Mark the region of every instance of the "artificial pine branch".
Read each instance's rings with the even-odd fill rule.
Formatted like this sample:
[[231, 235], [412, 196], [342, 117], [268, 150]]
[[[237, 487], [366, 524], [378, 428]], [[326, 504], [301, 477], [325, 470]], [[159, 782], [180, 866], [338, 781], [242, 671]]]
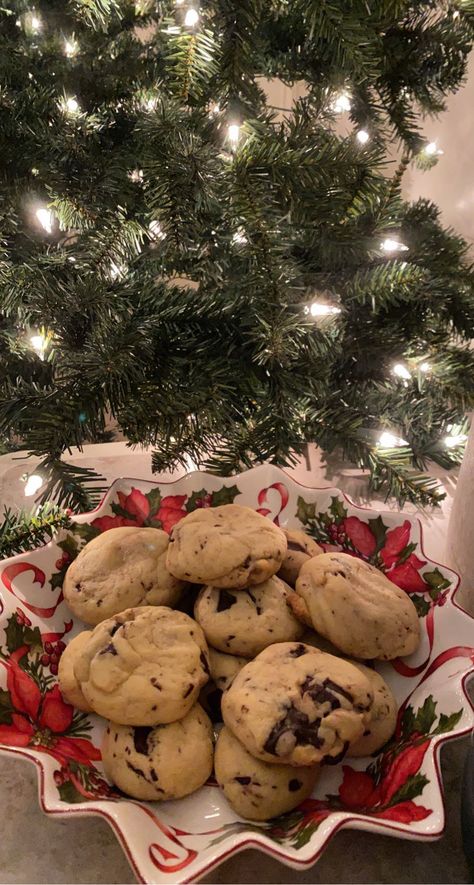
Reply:
[[35, 512], [18, 511], [14, 513], [9, 509], [4, 509], [3, 520], [0, 524], [0, 560], [41, 546], [54, 537], [60, 529], [68, 528], [70, 524], [70, 519], [67, 513], [59, 507], [50, 504], [46, 504], [37, 508]]

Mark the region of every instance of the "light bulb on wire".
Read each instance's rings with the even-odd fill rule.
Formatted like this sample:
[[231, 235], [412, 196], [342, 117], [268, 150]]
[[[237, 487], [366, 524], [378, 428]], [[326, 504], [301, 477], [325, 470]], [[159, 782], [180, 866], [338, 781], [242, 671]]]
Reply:
[[377, 446], [381, 448], [390, 448], [388, 449], [404, 446], [408, 444], [407, 441], [387, 431], [381, 433], [377, 442]]
[[380, 247], [383, 251], [388, 252], [403, 252], [408, 251], [408, 247], [404, 244], [397, 240], [393, 238], [388, 237], [381, 243]]
[[65, 55], [69, 58], [73, 58], [77, 53], [79, 48], [77, 42], [73, 39], [66, 39], [64, 45], [64, 51]]
[[428, 362], [424, 361], [419, 366], [419, 370], [423, 373], [427, 373], [431, 370], [431, 366]]
[[392, 373], [403, 380], [410, 380], [412, 376], [410, 372], [405, 365], [401, 364], [402, 363], [398, 363], [393, 366]]
[[231, 144], [235, 149], [239, 140], [240, 134], [240, 125], [233, 123], [228, 126], [228, 138]]
[[431, 156], [440, 156], [444, 153], [442, 149], [438, 148], [437, 143], [434, 141], [429, 143], [425, 146], [423, 150], [426, 155]]
[[51, 234], [53, 229], [54, 217], [53, 213], [46, 207], [39, 207], [35, 213], [37, 219], [45, 231], [49, 234]]
[[43, 485], [44, 481], [42, 476], [38, 474], [29, 474], [26, 478], [25, 486], [24, 491], [24, 495], [27, 497], [33, 496]]
[[351, 104], [350, 97], [347, 91], [343, 91], [336, 97], [332, 105], [332, 109], [337, 113], [342, 113], [351, 111]]
[[464, 434], [456, 434], [445, 437], [444, 442], [447, 448], [452, 448], [457, 447], [464, 444], [467, 440], [467, 436]]
[[309, 313], [314, 317], [323, 317], [332, 315], [336, 315], [341, 313], [341, 308], [322, 303], [317, 302], [313, 302], [309, 307]]
[[364, 145], [369, 141], [370, 137], [369, 133], [365, 130], [359, 130], [356, 135], [356, 137], [360, 144]]
[[187, 10], [184, 20], [184, 26], [192, 28], [197, 24], [199, 20], [199, 13], [196, 9], [191, 7], [191, 8]]
[[71, 96], [63, 99], [61, 103], [62, 108], [64, 112], [70, 115], [75, 115], [79, 113], [80, 109], [79, 103], [75, 97]]
[[32, 13], [30, 21], [31, 28], [32, 32], [36, 34], [40, 32], [42, 28], [42, 21], [37, 13]]
[[40, 359], [43, 360], [44, 358], [44, 354], [47, 344], [47, 339], [45, 335], [40, 333], [38, 333], [31, 336], [29, 340], [32, 347], [36, 352]]

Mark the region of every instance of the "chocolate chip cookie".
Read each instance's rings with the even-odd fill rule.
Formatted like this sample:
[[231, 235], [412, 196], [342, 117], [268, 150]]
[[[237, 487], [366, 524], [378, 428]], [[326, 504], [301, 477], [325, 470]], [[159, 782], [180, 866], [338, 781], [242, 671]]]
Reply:
[[274, 576], [262, 583], [238, 590], [225, 589], [209, 586], [202, 589], [195, 603], [194, 612], [195, 619], [201, 626], [209, 644], [221, 651], [249, 658], [253, 657], [266, 647], [276, 642], [289, 641], [299, 638], [303, 632], [303, 627], [290, 610], [287, 604], [287, 597], [290, 590], [278, 577]]
[[290, 811], [311, 795], [319, 773], [319, 766], [295, 768], [289, 765], [270, 764], [252, 756], [237, 739], [228, 728], [224, 727], [220, 732], [216, 743], [214, 764], [216, 778], [227, 800], [238, 815], [251, 820], [266, 820]]
[[416, 608], [408, 595], [389, 580], [381, 571], [364, 561], [343, 553], [326, 553], [309, 560], [303, 565], [296, 583], [296, 590], [306, 603], [315, 630], [328, 639], [345, 654], [358, 658], [388, 660], [414, 653], [420, 641], [420, 629]]
[[278, 573], [278, 576], [293, 587], [294, 587], [300, 570], [303, 564], [313, 556], [317, 556], [324, 552], [322, 548], [308, 535], [304, 531], [284, 529], [287, 540], [287, 553]]
[[266, 580], [278, 571], [286, 554], [287, 544], [283, 531], [266, 518], [249, 508], [233, 504], [229, 504], [213, 508], [199, 509], [190, 513], [174, 526], [171, 532], [167, 558], [167, 569], [178, 579], [195, 583], [212, 585], [224, 588], [244, 588], [251, 584], [258, 584]]
[[169, 541], [167, 533], [159, 529], [144, 527], [121, 527], [108, 530], [87, 543], [67, 570], [63, 586], [64, 598], [74, 614], [87, 624], [95, 625], [127, 608], [143, 605], [175, 605], [178, 601], [185, 584], [170, 574], [166, 567], [166, 554]]
[[78, 709], [87, 712], [92, 711], [92, 708], [84, 696], [74, 673], [74, 665], [78, 657], [80, 656], [85, 645], [92, 634], [92, 631], [83, 631], [69, 641], [59, 660], [58, 675], [59, 686], [64, 699]]
[[137, 799], [156, 801], [181, 798], [199, 789], [211, 774], [213, 763], [213, 732], [210, 720], [197, 703], [180, 721], [154, 727], [118, 725], [109, 721], [102, 745], [102, 757], [106, 774], [111, 781], [125, 793]]
[[215, 684], [222, 692], [231, 686], [233, 680], [237, 674], [249, 661], [244, 657], [230, 654], [225, 654], [209, 646], [210, 675]]
[[114, 722], [129, 725], [153, 725], [171, 722], [183, 718], [196, 701], [201, 687], [207, 682], [209, 673], [208, 651], [204, 635], [199, 625], [183, 613], [159, 606], [149, 606], [129, 609], [98, 625], [92, 632], [74, 666], [74, 672], [85, 698], [95, 712]]
[[222, 699], [222, 710], [224, 722], [252, 755], [272, 763], [283, 763], [297, 766], [311, 765], [322, 761], [336, 763], [343, 757], [351, 742], [355, 742], [363, 733], [369, 720], [373, 699], [373, 690], [367, 678], [352, 664], [304, 644], [294, 642], [273, 645], [264, 650], [254, 661], [248, 663], [237, 675]]
[[371, 684], [374, 694], [374, 701], [371, 709], [370, 720], [360, 738], [349, 746], [347, 755], [352, 757], [367, 756], [378, 752], [393, 735], [396, 727], [398, 709], [396, 701], [390, 688], [380, 674], [375, 670], [354, 661], [353, 663], [367, 678]]

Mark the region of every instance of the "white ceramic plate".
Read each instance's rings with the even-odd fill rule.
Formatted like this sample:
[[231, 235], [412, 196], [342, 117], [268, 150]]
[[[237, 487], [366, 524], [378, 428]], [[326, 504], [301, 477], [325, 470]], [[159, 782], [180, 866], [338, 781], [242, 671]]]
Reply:
[[[428, 559], [423, 551], [420, 522], [414, 517], [356, 507], [337, 489], [313, 490], [300, 485], [276, 468], [265, 466], [225, 479], [197, 472], [167, 484], [127, 479], [116, 480], [95, 512], [75, 517], [73, 530], [47, 546], [0, 563], [1, 610], [0, 633], [2, 684], [0, 695], [0, 753], [23, 756], [36, 764], [39, 773], [41, 806], [46, 813], [66, 817], [74, 814], [101, 815], [111, 823], [139, 881], [150, 883], [193, 882], [232, 854], [248, 847], [257, 848], [296, 868], [312, 866], [333, 834], [343, 826], [423, 841], [436, 838], [443, 833], [444, 817], [439, 760], [440, 744], [470, 730], [474, 724], [473, 710], [464, 689], [474, 661], [474, 621], [454, 600], [459, 581], [455, 572]], [[56, 682], [57, 661], [64, 643], [83, 628], [62, 600], [61, 585], [67, 565], [88, 538], [115, 525], [151, 525], [168, 530], [190, 510], [234, 501], [252, 507], [282, 526], [303, 527], [321, 543], [346, 550], [378, 566], [413, 598], [422, 621], [422, 645], [413, 657], [377, 666], [391, 686], [401, 707], [396, 736], [377, 757], [353, 760], [324, 770], [313, 797], [293, 812], [260, 826], [238, 819], [213, 781], [183, 800], [156, 804], [129, 800], [114, 792], [102, 775], [99, 750], [104, 723], [98, 717], [77, 713], [62, 701]]]

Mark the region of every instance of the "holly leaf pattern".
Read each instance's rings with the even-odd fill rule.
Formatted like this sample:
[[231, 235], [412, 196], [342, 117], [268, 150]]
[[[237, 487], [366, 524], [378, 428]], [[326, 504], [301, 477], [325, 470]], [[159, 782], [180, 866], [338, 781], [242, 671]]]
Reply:
[[101, 534], [100, 529], [87, 523], [73, 523], [72, 531], [80, 537], [86, 543]]
[[434, 735], [445, 733], [452, 731], [458, 723], [462, 716], [463, 711], [462, 709], [450, 715], [443, 714], [445, 713], [440, 714], [439, 720], [438, 724], [436, 728], [433, 732], [433, 736]]
[[405, 801], [411, 800], [418, 796], [422, 793], [425, 786], [429, 783], [429, 779], [424, 775], [418, 772], [418, 773], [409, 776], [405, 782], [393, 796], [389, 803], [389, 807]]
[[314, 521], [316, 516], [315, 507], [316, 507], [315, 503], [306, 502], [300, 495], [297, 500], [297, 511], [296, 515], [300, 522], [305, 525], [309, 523], [310, 521]]
[[332, 497], [331, 500], [331, 504], [329, 508], [329, 511], [333, 517], [336, 523], [340, 521], [347, 516], [347, 512], [348, 512], [343, 503], [338, 497]]
[[426, 599], [423, 595], [415, 594], [410, 594], [410, 599], [414, 604], [416, 608], [419, 619], [420, 618], [426, 617], [430, 609], [430, 601]]
[[77, 790], [74, 784], [70, 781], [66, 781], [66, 782], [58, 786], [58, 790], [59, 794], [61, 800], [68, 803], [80, 803], [88, 800]]
[[149, 503], [150, 507], [150, 511], [147, 521], [151, 520], [158, 511], [160, 507], [162, 497], [161, 492], [158, 488], [154, 488], [145, 495]]
[[429, 695], [425, 700], [422, 707], [419, 708], [416, 714], [414, 722], [414, 730], [419, 732], [424, 735], [429, 734], [431, 728], [436, 719], [436, 703], [433, 699], [433, 695]]
[[231, 486], [224, 486], [219, 490], [212, 493], [212, 506], [221, 506], [221, 505], [233, 503], [236, 496], [240, 494], [240, 491], [236, 485]]
[[56, 572], [51, 575], [50, 582], [51, 587], [53, 590], [62, 587], [64, 581], [64, 577], [66, 568], [58, 572]]
[[23, 645], [25, 644], [23, 640], [24, 633], [24, 629], [17, 619], [15, 615], [12, 615], [7, 621], [7, 625], [5, 629], [5, 635], [8, 652], [11, 654]]
[[433, 599], [436, 599], [440, 592], [450, 587], [450, 581], [444, 577], [438, 568], [437, 568], [432, 571], [423, 573], [423, 579], [431, 588], [431, 595]]
[[383, 523], [382, 519], [379, 515], [376, 519], [372, 519], [368, 520], [368, 524], [376, 540], [376, 548], [374, 552], [376, 553], [381, 550], [385, 543], [387, 528], [387, 526]]
[[400, 554], [397, 560], [397, 564], [403, 564], [409, 557], [414, 551], [416, 551], [418, 546], [417, 543], [409, 543], [403, 550]]
[[402, 732], [404, 739], [408, 739], [415, 730], [415, 715], [412, 707], [408, 706], [404, 712], [402, 720]]
[[136, 520], [135, 514], [132, 514], [121, 506], [118, 502], [112, 502], [111, 507], [112, 511], [116, 516], [120, 516], [126, 519], [131, 520]]
[[[208, 494], [207, 490], [203, 488], [203, 489], [193, 492], [189, 497], [185, 505], [186, 512], [191, 512], [195, 510], [198, 506], [197, 502], [205, 498]], [[214, 505], [214, 496], [213, 498], [213, 507]]]
[[76, 558], [79, 552], [79, 547], [75, 538], [71, 534], [67, 534], [65, 538], [58, 542], [57, 541], [57, 546], [62, 550], [69, 555], [71, 559]]

